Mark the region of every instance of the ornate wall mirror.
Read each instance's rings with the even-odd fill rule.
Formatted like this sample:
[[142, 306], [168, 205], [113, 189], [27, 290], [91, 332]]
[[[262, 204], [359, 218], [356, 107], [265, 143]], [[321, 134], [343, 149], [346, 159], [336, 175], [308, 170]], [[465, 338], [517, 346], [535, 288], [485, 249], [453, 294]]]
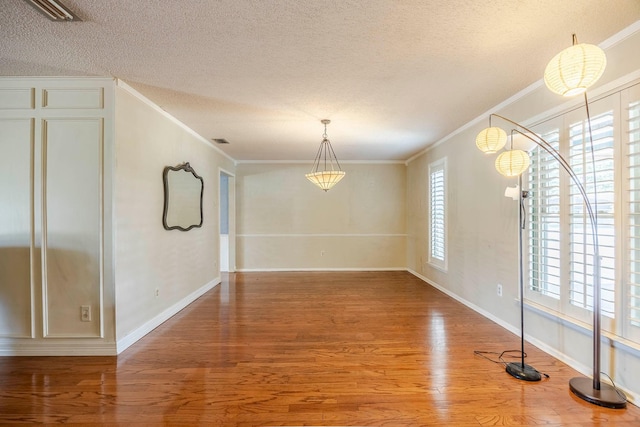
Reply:
[[169, 166], [165, 167], [163, 172], [164, 192], [164, 201], [163, 224], [164, 228], [168, 230], [178, 230], [185, 231], [202, 226], [203, 220], [202, 199], [203, 201], [203, 180], [188, 163], [181, 164], [175, 167]]

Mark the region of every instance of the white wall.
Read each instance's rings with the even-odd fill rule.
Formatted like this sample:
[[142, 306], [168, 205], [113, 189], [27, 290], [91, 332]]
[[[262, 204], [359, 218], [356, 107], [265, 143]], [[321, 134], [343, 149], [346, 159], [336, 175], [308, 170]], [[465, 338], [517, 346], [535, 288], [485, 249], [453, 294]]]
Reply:
[[[18, 78], [1, 78], [0, 86], [0, 354], [18, 355], [99, 354], [115, 354], [115, 343], [111, 224], [111, 194], [113, 83], [112, 79]], [[82, 305], [91, 311], [86, 319], [80, 318]]]
[[[122, 350], [219, 282], [218, 190], [219, 182], [219, 166], [232, 172], [235, 168], [234, 162], [202, 138], [196, 135], [124, 83], [120, 82], [116, 88], [115, 141], [116, 168], [115, 173], [115, 268], [118, 352]], [[176, 166], [187, 161], [204, 181], [203, 212], [203, 226], [186, 232], [163, 229], [162, 218], [164, 198], [162, 174], [165, 166]]]
[[[410, 270], [513, 331], [519, 331], [518, 274], [517, 237], [518, 233], [518, 203], [503, 197], [505, 186], [514, 186], [515, 180], [502, 177], [494, 169], [494, 157], [485, 156], [475, 146], [475, 135], [488, 125], [488, 113], [409, 162], [407, 174], [408, 207], [407, 212], [407, 265]], [[589, 331], [538, 311], [528, 309], [525, 316], [525, 332], [532, 342], [587, 375], [591, 376], [591, 335]], [[448, 220], [449, 267], [446, 273], [427, 265], [427, 232], [428, 228], [427, 171], [428, 164], [443, 157], [448, 157]], [[640, 25], [636, 25], [620, 40], [607, 48], [608, 68], [598, 86], [589, 91], [592, 99], [622, 84], [640, 78]], [[524, 123], [580, 106], [582, 99], [566, 100], [553, 94], [539, 82], [492, 111]], [[640, 346], [614, 345], [605, 339], [602, 350], [603, 358], [602, 369], [614, 378], [616, 384], [628, 390], [637, 403], [640, 394]], [[502, 297], [497, 296], [496, 287], [499, 282], [504, 286]]]
[[308, 181], [304, 176], [311, 168], [311, 164], [271, 163], [240, 163], [236, 173], [237, 205], [237, 270], [264, 270], [405, 269], [405, 164], [375, 164], [343, 163], [346, 177], [326, 193]]
[[[48, 355], [117, 354], [219, 282], [218, 201], [219, 167], [232, 172], [236, 169], [232, 160], [123, 83], [116, 86], [112, 79], [72, 78], [1, 78], [0, 83], [0, 306], [0, 354]], [[204, 181], [203, 226], [186, 232], [164, 230], [162, 223], [164, 198], [162, 174], [165, 166], [174, 166], [188, 161]], [[91, 321], [81, 321], [80, 308], [84, 305], [91, 307]]]

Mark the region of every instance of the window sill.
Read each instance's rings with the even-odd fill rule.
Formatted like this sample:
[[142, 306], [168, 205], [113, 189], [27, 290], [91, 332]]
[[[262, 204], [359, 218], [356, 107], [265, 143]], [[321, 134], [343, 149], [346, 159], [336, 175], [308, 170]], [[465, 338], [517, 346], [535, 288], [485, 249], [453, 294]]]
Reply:
[[[573, 318], [525, 298], [524, 305], [526, 309], [540, 316], [551, 320], [558, 323], [563, 326], [586, 335], [592, 336], [592, 325]], [[601, 340], [603, 344], [607, 344], [612, 347], [619, 349], [636, 357], [640, 357], [640, 344], [604, 330], [601, 330]], [[516, 301], [519, 303], [519, 299]]]
[[448, 273], [448, 270], [446, 265], [437, 264], [430, 261], [428, 261], [427, 264], [428, 266], [433, 268], [443, 273]]

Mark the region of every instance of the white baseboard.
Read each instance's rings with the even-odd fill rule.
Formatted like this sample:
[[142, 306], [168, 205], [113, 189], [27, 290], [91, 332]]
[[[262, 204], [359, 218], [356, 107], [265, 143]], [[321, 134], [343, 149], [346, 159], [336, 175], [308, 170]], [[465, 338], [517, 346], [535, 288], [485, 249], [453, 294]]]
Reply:
[[269, 268], [247, 269], [236, 269], [236, 272], [308, 272], [347, 272], [351, 271], [356, 272], [379, 271], [407, 271], [407, 269], [403, 267], [389, 267], [387, 268]]
[[[419, 278], [429, 285], [435, 288], [499, 325], [518, 336], [520, 336], [520, 329], [496, 317], [490, 313], [443, 287], [433, 281], [410, 269], [407, 269], [408, 272]], [[536, 338], [532, 337], [525, 333], [524, 336], [526, 341], [553, 357], [564, 363], [587, 377], [591, 377], [592, 373], [591, 368], [579, 362]], [[640, 401], [640, 396], [617, 384], [616, 386], [626, 394], [629, 402], [633, 404]], [[602, 381], [611, 384], [604, 377]]]
[[80, 339], [69, 339], [61, 340], [46, 339], [35, 341], [31, 340], [22, 342], [13, 341], [10, 343], [0, 345], [0, 356], [116, 356], [116, 344], [113, 342], [105, 342], [100, 339]]
[[129, 347], [160, 325], [179, 312], [205, 293], [213, 288], [220, 283], [220, 278], [218, 277], [185, 297], [136, 329], [117, 341], [116, 348], [116, 354], [120, 354]]
[[428, 284], [475, 311], [494, 322], [513, 333], [519, 336], [520, 334], [519, 329], [488, 312], [463, 298], [422, 275], [410, 269], [407, 269], [408, 272], [419, 278]]

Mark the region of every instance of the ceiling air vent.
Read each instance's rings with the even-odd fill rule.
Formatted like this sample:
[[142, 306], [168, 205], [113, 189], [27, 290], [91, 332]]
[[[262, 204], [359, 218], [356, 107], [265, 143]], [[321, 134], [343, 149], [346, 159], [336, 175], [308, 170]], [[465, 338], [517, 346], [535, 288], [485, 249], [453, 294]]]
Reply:
[[228, 143], [230, 142], [223, 138], [214, 138], [212, 139], [215, 143], [220, 144], [230, 144]]
[[39, 11], [53, 21], [60, 22], [81, 21], [79, 18], [58, 0], [26, 0]]

